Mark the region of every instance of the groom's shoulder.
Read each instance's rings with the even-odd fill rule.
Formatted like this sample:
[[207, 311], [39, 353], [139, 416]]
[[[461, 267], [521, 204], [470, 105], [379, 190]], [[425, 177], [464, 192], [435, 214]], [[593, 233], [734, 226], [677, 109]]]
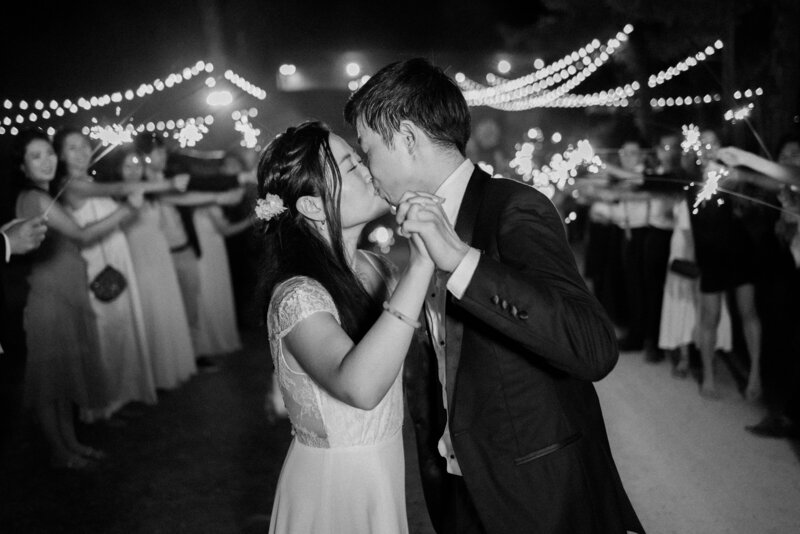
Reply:
[[499, 176], [488, 178], [485, 194], [486, 197], [501, 205], [505, 205], [509, 203], [536, 204], [551, 204], [550, 199], [537, 189], [520, 181], [505, 177]]

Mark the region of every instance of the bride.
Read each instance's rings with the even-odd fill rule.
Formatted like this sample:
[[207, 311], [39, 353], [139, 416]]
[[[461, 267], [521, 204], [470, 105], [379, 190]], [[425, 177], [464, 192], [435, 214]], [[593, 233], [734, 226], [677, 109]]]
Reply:
[[292, 424], [294, 437], [280, 474], [271, 516], [270, 533], [403, 533], [408, 531], [405, 506], [402, 428], [403, 412], [401, 368], [415, 330], [434, 267], [419, 237], [412, 235], [408, 268], [395, 282], [390, 265], [378, 256], [356, 248], [363, 226], [387, 212], [390, 206], [376, 193], [370, 173], [354, 150], [320, 122], [306, 122], [283, 133], [268, 146], [260, 162], [258, 172], [260, 196], [256, 210], [258, 217], [268, 221], [265, 285], [271, 296], [267, 316], [271, 353], [280, 390]]

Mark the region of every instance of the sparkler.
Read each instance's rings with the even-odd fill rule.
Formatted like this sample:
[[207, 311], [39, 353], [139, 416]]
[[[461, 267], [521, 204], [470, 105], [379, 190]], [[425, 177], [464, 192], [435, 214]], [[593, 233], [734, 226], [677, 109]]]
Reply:
[[697, 196], [693, 205], [693, 213], [696, 214], [700, 205], [709, 200], [718, 193], [719, 187], [719, 180], [729, 175], [729, 171], [725, 168], [718, 168], [707, 171], [705, 180]]
[[725, 112], [724, 117], [725, 119], [734, 123], [740, 121], [747, 119], [750, 115], [751, 112], [754, 107], [753, 103], [748, 104], [748, 105], [735, 110], [731, 109]]
[[552, 198], [556, 190], [562, 191], [568, 185], [572, 185], [580, 167], [585, 166], [590, 173], [597, 173], [603, 164], [601, 160], [588, 140], [583, 139], [577, 142], [575, 147], [570, 146], [565, 152], [555, 154], [547, 165], [536, 168], [532, 157], [535, 146], [531, 143], [523, 143], [519, 148], [510, 164], [525, 182], [532, 182], [533, 186]]
[[192, 147], [203, 138], [204, 134], [208, 132], [208, 128], [203, 124], [197, 123], [194, 119], [190, 119], [173, 137], [178, 140], [182, 148], [188, 147]]
[[234, 126], [235, 130], [240, 132], [243, 136], [241, 143], [240, 141], [241, 146], [248, 148], [254, 148], [258, 143], [258, 137], [262, 131], [250, 123], [247, 116], [243, 116], [238, 120], [236, 121]]
[[137, 134], [135, 128], [129, 124], [124, 127], [119, 124], [113, 124], [106, 126], [95, 125], [90, 128], [89, 137], [100, 141], [103, 147], [111, 146], [113, 148], [133, 141], [133, 136]]
[[683, 141], [681, 142], [681, 146], [684, 153], [688, 153], [692, 151], [698, 154], [702, 146], [700, 139], [700, 131], [699, 127], [693, 124], [692, 124], [682, 126]]

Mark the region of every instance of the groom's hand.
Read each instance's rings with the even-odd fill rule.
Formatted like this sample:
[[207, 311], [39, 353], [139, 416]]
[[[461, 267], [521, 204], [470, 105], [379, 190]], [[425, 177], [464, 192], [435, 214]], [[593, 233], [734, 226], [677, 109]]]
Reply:
[[443, 201], [440, 197], [426, 193], [418, 192], [408, 192], [403, 195], [397, 208], [396, 219], [404, 235], [414, 233], [420, 236], [424, 242], [426, 248], [438, 269], [447, 272], [453, 272], [460, 263], [469, 250], [469, 246], [459, 238], [443, 210], [441, 205]]

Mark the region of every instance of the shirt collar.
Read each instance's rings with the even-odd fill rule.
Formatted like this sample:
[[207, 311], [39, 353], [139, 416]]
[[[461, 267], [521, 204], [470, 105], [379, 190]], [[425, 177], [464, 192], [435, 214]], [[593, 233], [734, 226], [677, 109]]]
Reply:
[[455, 224], [456, 219], [470, 178], [474, 170], [474, 165], [469, 159], [465, 159], [448, 177], [440, 186], [437, 190], [435, 194], [445, 199], [442, 207], [451, 224]]

